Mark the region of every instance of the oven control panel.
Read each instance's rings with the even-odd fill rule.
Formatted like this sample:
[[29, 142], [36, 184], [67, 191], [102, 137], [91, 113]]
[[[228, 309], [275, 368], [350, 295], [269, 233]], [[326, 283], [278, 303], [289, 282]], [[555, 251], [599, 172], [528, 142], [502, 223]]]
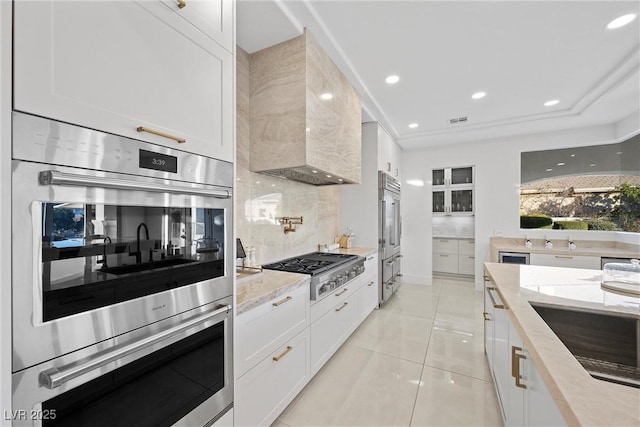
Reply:
[[311, 300], [314, 301], [319, 301], [333, 291], [343, 286], [348, 283], [359, 275], [365, 272], [365, 267], [364, 266], [365, 258], [360, 258], [355, 261], [346, 265], [338, 267], [334, 270], [327, 273], [319, 277], [318, 281], [314, 284], [312, 279]]

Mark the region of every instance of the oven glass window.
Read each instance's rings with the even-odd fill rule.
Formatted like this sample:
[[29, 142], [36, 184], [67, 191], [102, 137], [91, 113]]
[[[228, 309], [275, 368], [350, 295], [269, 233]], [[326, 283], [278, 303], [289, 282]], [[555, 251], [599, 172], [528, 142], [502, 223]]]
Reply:
[[42, 203], [42, 253], [43, 319], [47, 321], [218, 277], [224, 276], [224, 209], [73, 204], [75, 203]]
[[171, 426], [224, 387], [224, 321], [204, 330], [53, 398], [42, 403], [43, 413], [56, 415], [42, 422], [44, 426], [106, 426]]

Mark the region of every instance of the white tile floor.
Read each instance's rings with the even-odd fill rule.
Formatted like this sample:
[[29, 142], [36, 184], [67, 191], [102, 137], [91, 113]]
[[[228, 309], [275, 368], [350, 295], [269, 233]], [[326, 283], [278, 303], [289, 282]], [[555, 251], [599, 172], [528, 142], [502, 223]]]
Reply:
[[277, 427], [296, 426], [489, 426], [502, 425], [497, 402], [483, 348], [482, 293], [474, 290], [473, 283], [446, 279], [434, 279], [434, 286], [427, 286], [404, 283], [383, 309], [374, 311], [285, 410], [273, 425]]

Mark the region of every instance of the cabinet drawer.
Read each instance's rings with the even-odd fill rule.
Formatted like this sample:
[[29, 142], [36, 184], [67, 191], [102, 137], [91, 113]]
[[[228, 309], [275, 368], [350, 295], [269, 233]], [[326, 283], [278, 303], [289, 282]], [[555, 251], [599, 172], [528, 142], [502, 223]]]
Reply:
[[305, 281], [303, 285], [272, 300], [237, 316], [236, 323], [236, 373], [240, 376], [289, 339], [309, 325], [309, 282]]
[[530, 263], [533, 265], [538, 265], [558, 267], [580, 268], [587, 269], [594, 269], [599, 270], [601, 266], [599, 257], [589, 256], [558, 255], [550, 254], [538, 254], [532, 253], [530, 256]]
[[473, 240], [460, 240], [458, 241], [459, 249], [458, 253], [461, 255], [475, 255], [475, 241]]
[[236, 389], [234, 406], [235, 410], [235, 426], [267, 426], [272, 424], [278, 416], [310, 380], [309, 358], [310, 340], [309, 329], [305, 328], [301, 333], [269, 355], [259, 364], [236, 381]]
[[458, 260], [458, 273], [466, 275], [475, 275], [475, 256], [471, 255], [459, 255]]
[[353, 295], [355, 291], [363, 285], [365, 279], [364, 275], [360, 275], [349, 282], [342, 287], [335, 290], [325, 298], [311, 306], [311, 323], [316, 321], [325, 314], [329, 312], [339, 302]]
[[366, 275], [371, 272], [377, 272], [378, 266], [378, 254], [373, 254], [375, 255], [370, 255], [366, 257], [365, 264], [365, 272], [364, 274]]
[[372, 277], [366, 279], [364, 285], [360, 288], [359, 293], [359, 297], [360, 315], [358, 321], [360, 323], [378, 306], [379, 300], [379, 292], [377, 280]]
[[439, 272], [457, 274], [458, 272], [458, 255], [447, 254], [443, 254], [433, 253], [433, 272]]
[[442, 254], [458, 254], [458, 239], [433, 239], [433, 253]]
[[358, 298], [359, 294], [353, 294], [346, 298], [342, 298], [336, 303], [331, 308], [328, 312], [314, 323], [312, 323], [310, 328], [311, 338], [311, 371], [313, 376], [320, 369], [342, 344], [353, 331], [357, 325], [359, 316]]

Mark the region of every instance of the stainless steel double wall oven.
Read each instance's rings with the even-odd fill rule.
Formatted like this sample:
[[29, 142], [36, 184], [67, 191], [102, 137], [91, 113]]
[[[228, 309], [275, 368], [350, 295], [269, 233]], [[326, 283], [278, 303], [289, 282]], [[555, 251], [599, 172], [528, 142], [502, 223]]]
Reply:
[[16, 112], [13, 118], [12, 204], [13, 410], [14, 424], [71, 425], [204, 425], [222, 415], [233, 403], [232, 362], [232, 200], [233, 167], [230, 163]]

